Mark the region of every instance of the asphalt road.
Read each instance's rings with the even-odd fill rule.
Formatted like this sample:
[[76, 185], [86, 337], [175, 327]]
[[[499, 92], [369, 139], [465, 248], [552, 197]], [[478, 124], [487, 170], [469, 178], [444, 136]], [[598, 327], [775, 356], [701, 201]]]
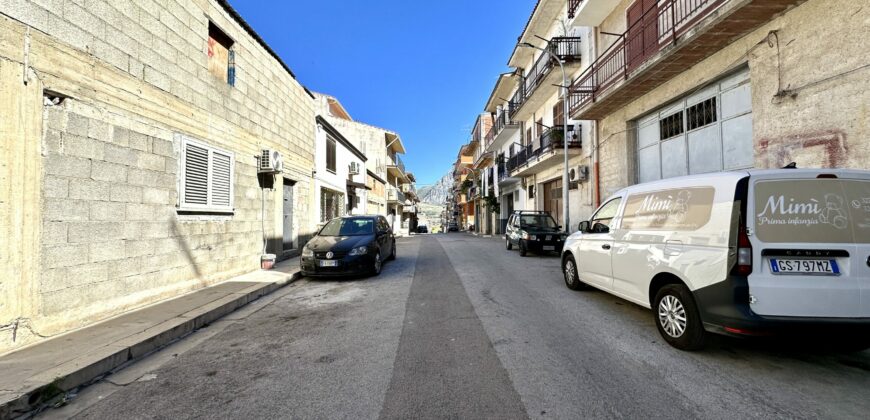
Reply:
[[44, 412], [46, 418], [371, 418], [808, 418], [866, 418], [870, 408], [870, 351], [852, 354], [808, 349], [800, 343], [774, 343], [717, 338], [704, 352], [687, 353], [670, 348], [659, 337], [649, 311], [601, 292], [572, 292], [564, 286], [556, 257], [520, 257], [496, 239], [453, 233], [400, 239], [398, 260], [385, 266], [381, 277], [355, 280], [301, 280], [84, 390], [65, 407]]

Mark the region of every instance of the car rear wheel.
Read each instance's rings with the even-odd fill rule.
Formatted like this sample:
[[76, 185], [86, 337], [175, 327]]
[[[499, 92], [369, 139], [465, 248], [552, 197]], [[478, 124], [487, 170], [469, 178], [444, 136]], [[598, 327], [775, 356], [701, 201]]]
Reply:
[[569, 254], [564, 258], [563, 265], [563, 272], [566, 285], [570, 290], [584, 290], [589, 288], [589, 286], [582, 282], [579, 278], [577, 265], [573, 256]]
[[653, 304], [654, 317], [658, 330], [665, 341], [672, 346], [681, 350], [700, 350], [706, 345], [707, 334], [703, 327], [697, 307], [691, 292], [684, 284], [669, 284], [662, 287], [657, 293]]
[[506, 238], [505, 241], [505, 248], [508, 250], [512, 250], [512, 243], [511, 243], [509, 238]]

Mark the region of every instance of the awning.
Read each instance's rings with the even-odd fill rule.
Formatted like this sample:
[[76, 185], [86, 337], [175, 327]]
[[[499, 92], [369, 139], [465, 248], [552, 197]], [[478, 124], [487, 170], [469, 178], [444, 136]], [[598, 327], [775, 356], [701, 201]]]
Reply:
[[361, 189], [365, 189], [370, 190], [371, 188], [364, 184], [348, 180], [347, 182], [347, 186]]

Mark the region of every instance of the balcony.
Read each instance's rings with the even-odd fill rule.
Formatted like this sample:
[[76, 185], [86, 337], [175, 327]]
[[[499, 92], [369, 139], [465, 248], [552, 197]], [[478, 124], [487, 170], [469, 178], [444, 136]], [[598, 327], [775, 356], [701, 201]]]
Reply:
[[406, 199], [405, 194], [397, 188], [393, 186], [389, 186], [387, 190], [387, 203], [398, 203], [403, 204]]
[[[508, 159], [506, 168], [511, 177], [521, 177], [541, 172], [564, 163], [564, 128], [560, 126], [550, 128], [543, 132], [536, 141], [524, 147], [516, 154]], [[575, 155], [581, 153], [581, 140], [578, 133], [578, 139], [569, 138], [568, 143], [569, 155]]]
[[[521, 83], [509, 103], [511, 109], [510, 118], [515, 121], [523, 121], [542, 106], [545, 100], [551, 96], [562, 83], [562, 75], [560, 71], [553, 69], [559, 66], [548, 53], [541, 52], [537, 60], [531, 69], [527, 71]], [[546, 48], [553, 52], [563, 63], [567, 74], [579, 67], [581, 62], [581, 37], [558, 37], [550, 40]]]
[[393, 158], [392, 162], [388, 162], [387, 167], [387, 172], [398, 178], [405, 179], [405, 167], [403, 162], [399, 156], [395, 155]]
[[638, 12], [629, 28], [572, 83], [569, 100], [570, 114], [574, 119], [589, 120], [598, 120], [642, 96], [727, 46], [734, 40], [748, 33], [801, 0], [766, 1], [762, 0], [665, 0], [658, 2], [642, 13]]
[[495, 152], [502, 148], [514, 134], [523, 129], [521, 124], [510, 119], [510, 114], [512, 109], [509, 104], [508, 107], [500, 109], [496, 115], [492, 128], [487, 136], [488, 142], [486, 149], [487, 152]]

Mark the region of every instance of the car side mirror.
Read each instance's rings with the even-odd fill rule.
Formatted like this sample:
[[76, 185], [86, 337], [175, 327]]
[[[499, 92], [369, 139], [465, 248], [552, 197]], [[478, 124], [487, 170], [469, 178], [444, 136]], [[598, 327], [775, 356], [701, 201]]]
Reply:
[[562, 226], [560, 225], [558, 225], [557, 228], [557, 230], [562, 230]]
[[581, 221], [578, 226], [578, 230], [583, 233], [586, 233], [590, 231], [590, 222], [588, 221]]

